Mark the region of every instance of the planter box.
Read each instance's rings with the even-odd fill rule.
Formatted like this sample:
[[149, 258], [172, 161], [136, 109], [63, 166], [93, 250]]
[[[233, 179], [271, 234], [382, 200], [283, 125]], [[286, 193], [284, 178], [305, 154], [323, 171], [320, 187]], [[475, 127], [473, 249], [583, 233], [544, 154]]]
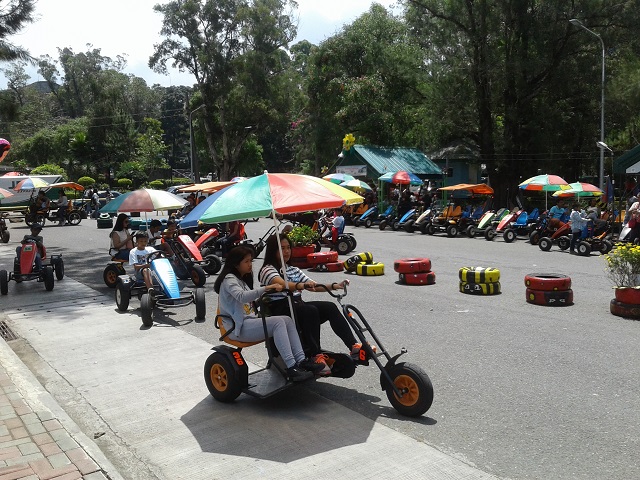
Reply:
[[291, 256], [292, 260], [294, 258], [304, 258], [306, 262], [307, 255], [315, 252], [315, 247], [314, 245], [310, 245], [308, 246], [300, 246], [292, 247]]
[[636, 305], [640, 305], [640, 288], [634, 288], [630, 287], [626, 288], [624, 287], [622, 288], [615, 288], [615, 300], [622, 303], [627, 304]]

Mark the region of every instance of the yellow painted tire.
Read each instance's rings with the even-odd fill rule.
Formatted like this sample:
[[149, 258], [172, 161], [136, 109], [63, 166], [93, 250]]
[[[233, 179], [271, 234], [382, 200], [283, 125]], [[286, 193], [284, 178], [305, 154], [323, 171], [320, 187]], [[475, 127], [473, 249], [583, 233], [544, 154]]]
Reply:
[[384, 264], [379, 262], [368, 264], [361, 263], [357, 264], [356, 269], [356, 274], [362, 276], [377, 276], [384, 275]]
[[501, 293], [501, 287], [500, 282], [477, 283], [469, 282], [462, 282], [462, 280], [459, 284], [460, 292], [467, 294], [480, 295], [495, 295]]
[[373, 255], [369, 252], [364, 252], [354, 255], [346, 260], [343, 264], [344, 268], [347, 272], [352, 272], [356, 271], [356, 266], [361, 263], [369, 264], [373, 263]]
[[462, 267], [459, 271], [459, 277], [461, 282], [482, 284], [483, 283], [495, 283], [500, 281], [500, 272], [497, 268], [487, 267]]

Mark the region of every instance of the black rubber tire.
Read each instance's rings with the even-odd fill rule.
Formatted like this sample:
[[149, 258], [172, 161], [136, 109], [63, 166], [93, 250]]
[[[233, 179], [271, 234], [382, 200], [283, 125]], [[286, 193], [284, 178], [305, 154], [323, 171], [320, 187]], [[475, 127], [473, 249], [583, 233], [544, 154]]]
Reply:
[[370, 228], [372, 225], [372, 220], [368, 218], [366, 220], [365, 218], [364, 224], [365, 228]]
[[0, 241], [3, 243], [8, 243], [10, 239], [10, 233], [7, 228], [6, 230], [2, 231], [2, 232], [0, 235]]
[[43, 275], [44, 283], [46, 291], [52, 291], [55, 285], [54, 271], [52, 267], [48, 265], [43, 267]]
[[393, 366], [388, 369], [389, 374], [394, 384], [401, 390], [406, 390], [406, 393], [401, 397], [397, 397], [395, 393], [381, 373], [381, 383], [391, 404], [400, 414], [410, 417], [416, 417], [421, 415], [428, 411], [433, 402], [434, 396], [433, 386], [430, 379], [423, 369], [414, 364], [403, 362]]
[[570, 246], [570, 241], [569, 237], [565, 236], [561, 236], [558, 240], [558, 246], [562, 251], [566, 251]]
[[339, 255], [345, 255], [349, 253], [352, 249], [351, 248], [351, 244], [346, 238], [342, 238], [340, 239], [339, 239], [336, 245], [336, 249]]
[[220, 258], [213, 254], [202, 257], [209, 262], [207, 266], [203, 268], [205, 272], [210, 275], [215, 275], [221, 270], [222, 266], [222, 262]]
[[613, 246], [612, 242], [608, 240], [602, 240], [600, 248], [600, 251], [603, 255], [608, 253], [612, 250]]
[[446, 229], [447, 236], [451, 238], [456, 237], [458, 233], [458, 226], [456, 225], [448, 225]]
[[400, 222], [398, 221], [394, 221], [393, 223], [392, 221], [391, 227], [393, 231], [397, 231], [400, 227]]
[[408, 274], [419, 273], [423, 273], [430, 272], [432, 264], [430, 259], [426, 257], [419, 257], [415, 258], [407, 258], [399, 259], [394, 261], [394, 271], [401, 274], [403, 273]]
[[501, 286], [500, 282], [472, 283], [474, 282], [464, 282], [460, 281], [459, 284], [459, 289], [461, 293], [486, 296], [492, 295], [496, 295], [501, 293]]
[[550, 251], [550, 250], [552, 246], [552, 240], [548, 237], [541, 237], [539, 240], [538, 244], [539, 248], [543, 251]]
[[144, 326], [149, 327], [153, 326], [153, 301], [148, 293], [144, 293], [140, 299], [140, 305], [142, 322]]
[[207, 359], [204, 366], [204, 375], [205, 383], [211, 395], [218, 401], [225, 403], [233, 402], [242, 392], [242, 387], [228, 358], [224, 355], [218, 352], [213, 352]]
[[347, 238], [350, 244], [349, 250], [350, 251], [346, 253], [349, 253], [357, 248], [357, 241], [355, 237], [351, 235], [348, 235]]
[[578, 254], [582, 256], [589, 256], [591, 252], [591, 247], [589, 243], [585, 241], [580, 241], [582, 242], [579, 242], [576, 248]]
[[205, 292], [203, 288], [196, 288], [194, 295], [194, 301], [196, 309], [196, 320], [205, 320], [206, 316], [206, 309]]
[[425, 229], [427, 234], [429, 235], [433, 235], [436, 233], [436, 229], [434, 225], [432, 224], [428, 224]]
[[634, 304], [628, 304], [617, 301], [615, 298], [610, 301], [610, 312], [614, 315], [626, 318], [635, 319], [640, 319], [640, 305]]
[[82, 218], [80, 213], [76, 211], [72, 211], [74, 212], [69, 213], [67, 219], [70, 225], [79, 225], [81, 222]]
[[107, 287], [111, 288], [115, 288], [117, 284], [117, 280], [121, 272], [117, 266], [113, 265], [107, 265], [103, 273], [103, 280]]
[[495, 229], [492, 227], [490, 227], [486, 229], [484, 233], [484, 236], [487, 241], [493, 241], [496, 235]]
[[415, 230], [414, 224], [415, 222], [414, 220], [410, 220], [405, 223], [404, 227], [403, 227], [405, 231], [409, 233], [413, 233]]
[[531, 245], [536, 245], [538, 244], [541, 237], [541, 236], [540, 232], [536, 231], [534, 231], [530, 233], [529, 238]]
[[471, 238], [475, 238], [476, 234], [476, 230], [477, 230], [475, 225], [469, 225], [466, 230], [466, 232], [467, 236]]
[[385, 230], [387, 226], [387, 221], [385, 220], [381, 220], [379, 224], [379, 230]]
[[8, 272], [5, 270], [0, 270], [0, 294], [3, 295], [7, 295], [8, 293]]
[[467, 266], [459, 268], [459, 278], [461, 282], [478, 283], [492, 283], [499, 282], [501, 273], [499, 269], [492, 267], [465, 267]]
[[127, 311], [130, 301], [131, 295], [129, 290], [120, 282], [118, 282], [115, 293], [115, 297], [116, 303], [118, 310], [123, 312]]
[[64, 278], [64, 274], [65, 272], [64, 267], [64, 263], [62, 258], [58, 258], [53, 262], [53, 266], [55, 274], [56, 280], [60, 281]]
[[524, 280], [525, 286], [533, 290], [542, 291], [565, 291], [571, 289], [571, 279], [568, 275], [552, 273], [534, 273], [525, 275]]
[[511, 243], [516, 240], [517, 236], [516, 232], [512, 229], [506, 229], [503, 234], [503, 238], [506, 243]]
[[206, 275], [202, 267], [198, 265], [193, 265], [190, 271], [190, 276], [191, 280], [196, 287], [203, 287], [206, 282]]
[[528, 288], [526, 290], [526, 299], [527, 303], [544, 306], [550, 306], [554, 307], [569, 306], [573, 304], [573, 292], [571, 289], [560, 291], [549, 291], [535, 290]]

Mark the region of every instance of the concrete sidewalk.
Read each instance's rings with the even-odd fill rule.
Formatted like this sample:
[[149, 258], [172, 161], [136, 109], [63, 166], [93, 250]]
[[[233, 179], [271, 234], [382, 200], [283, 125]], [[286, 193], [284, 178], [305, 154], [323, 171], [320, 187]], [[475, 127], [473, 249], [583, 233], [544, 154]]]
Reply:
[[[92, 442], [58, 414], [38, 416], [45, 408], [33, 407], [40, 425], [56, 418], [80, 448], [67, 449], [85, 453], [108, 478], [119, 478], [116, 469], [126, 478], [199, 479], [255, 478], [280, 479], [315, 478], [335, 479], [356, 476], [360, 478], [438, 479], [491, 479], [495, 477], [301, 387], [292, 388], [273, 398], [262, 401], [243, 395], [233, 404], [218, 403], [211, 398], [203, 381], [203, 366], [212, 345], [183, 331], [170, 315], [150, 329], [141, 329], [137, 300], [133, 300], [128, 313], [117, 313], [113, 298], [100, 295], [85, 286], [65, 277], [52, 292], [33, 298], [32, 305], [18, 305], [15, 296], [4, 297], [6, 322], [23, 341], [21, 356], [48, 390], [52, 392], [85, 432], [101, 432], [95, 441], [115, 466], [88, 446]], [[25, 369], [2, 341], [2, 362], [12, 380]], [[27, 404], [45, 396], [42, 389], [17, 387]], [[52, 468], [64, 466], [64, 457], [58, 457], [61, 463], [52, 464]], [[207, 294], [210, 313], [214, 294]], [[213, 315], [209, 314], [206, 321], [212, 323]], [[368, 395], [359, 393], [366, 402]], [[70, 466], [74, 460], [67, 456]]]

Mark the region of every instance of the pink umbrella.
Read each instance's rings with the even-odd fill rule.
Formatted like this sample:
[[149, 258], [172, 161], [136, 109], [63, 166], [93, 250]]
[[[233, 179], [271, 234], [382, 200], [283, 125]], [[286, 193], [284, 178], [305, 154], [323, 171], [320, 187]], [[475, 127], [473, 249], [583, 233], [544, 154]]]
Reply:
[[6, 198], [14, 195], [13, 193], [3, 188], [0, 188], [0, 199]]

